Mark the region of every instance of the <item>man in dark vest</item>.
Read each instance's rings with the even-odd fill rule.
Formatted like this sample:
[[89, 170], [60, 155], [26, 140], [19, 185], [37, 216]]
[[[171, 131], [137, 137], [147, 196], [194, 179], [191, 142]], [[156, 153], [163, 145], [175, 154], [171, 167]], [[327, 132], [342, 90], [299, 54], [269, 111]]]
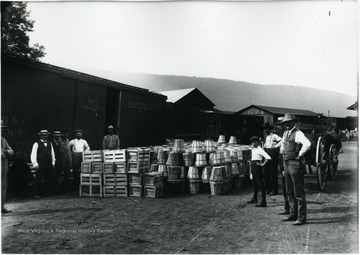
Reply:
[[36, 170], [36, 179], [34, 180], [35, 198], [40, 198], [40, 194], [42, 179], [44, 183], [44, 196], [52, 195], [53, 176], [54, 172], [55, 162], [55, 155], [54, 150], [52, 144], [48, 139], [48, 134], [49, 134], [47, 130], [42, 130], [38, 133], [40, 137], [38, 141], [33, 144], [31, 155], [31, 161], [33, 166]]
[[61, 132], [59, 131], [53, 131], [52, 136], [52, 144], [54, 151], [56, 160], [55, 163], [55, 169], [54, 167], [52, 190], [55, 195], [59, 192], [60, 186], [62, 182], [61, 177], [62, 179], [62, 154], [60, 142], [61, 138]]
[[305, 173], [302, 166], [304, 154], [310, 149], [311, 143], [305, 136], [303, 132], [296, 127], [298, 120], [295, 115], [289, 114], [285, 114], [284, 119], [279, 123], [284, 125], [286, 130], [283, 135], [280, 151], [282, 152], [285, 171], [285, 177], [286, 187], [290, 208], [290, 215], [282, 221], [295, 221], [292, 225], [301, 225], [306, 223], [306, 211], [307, 213], [306, 197], [304, 189], [304, 175]]

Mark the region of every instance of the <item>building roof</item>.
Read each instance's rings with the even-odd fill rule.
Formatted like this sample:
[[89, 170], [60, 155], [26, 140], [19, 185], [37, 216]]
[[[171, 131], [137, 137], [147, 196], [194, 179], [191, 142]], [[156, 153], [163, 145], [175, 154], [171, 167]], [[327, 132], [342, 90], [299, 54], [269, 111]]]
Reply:
[[[80, 80], [85, 82], [94, 83], [94, 84], [112, 88], [124, 90], [140, 93], [152, 94], [153, 96], [160, 97], [164, 97], [164, 95], [154, 92], [150, 91], [147, 89], [141, 88], [110, 80], [73, 70], [45, 63], [38, 61], [20, 57], [8, 55], [4, 54], [1, 60], [6, 62], [13, 63], [34, 68], [53, 73], [55, 73], [64, 77], [68, 77], [68, 78]], [[4, 62], [1, 64], [5, 65]]]
[[355, 103], [347, 108], [349, 110], [358, 110], [358, 102], [356, 101]]
[[189, 88], [187, 89], [172, 90], [166, 91], [157, 91], [160, 93], [166, 96], [167, 96], [167, 101], [173, 103], [177, 102], [178, 101], [196, 89], [197, 88]]
[[167, 96], [167, 102], [175, 103], [191, 93], [195, 92], [195, 91], [203, 96], [205, 100], [209, 102], [212, 106], [215, 106], [215, 104], [202, 93], [199, 89], [195, 88], [190, 88], [186, 89], [182, 89], [165, 91], [157, 91], [163, 95]]
[[240, 113], [252, 107], [255, 107], [262, 110], [272, 114], [283, 114], [288, 113], [296, 115], [305, 116], [317, 116], [318, 114], [314, 112], [308, 110], [296, 109], [286, 108], [276, 107], [257, 105], [252, 105], [250, 106], [245, 108], [239, 111], [238, 113]]

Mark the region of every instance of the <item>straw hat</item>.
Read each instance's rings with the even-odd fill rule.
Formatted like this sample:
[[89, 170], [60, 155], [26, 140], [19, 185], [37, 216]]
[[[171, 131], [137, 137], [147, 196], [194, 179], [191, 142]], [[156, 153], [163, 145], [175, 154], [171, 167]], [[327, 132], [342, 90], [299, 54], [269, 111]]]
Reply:
[[48, 135], [49, 134], [48, 130], [39, 130], [41, 131], [37, 134], [40, 135]]
[[286, 113], [285, 114], [285, 115], [282, 121], [279, 122], [279, 124], [284, 123], [291, 121], [294, 121], [299, 120], [294, 114]]
[[54, 136], [61, 136], [61, 131], [53, 131], [52, 134]]
[[114, 129], [114, 128], [111, 124], [110, 126], [109, 124], [108, 129]]

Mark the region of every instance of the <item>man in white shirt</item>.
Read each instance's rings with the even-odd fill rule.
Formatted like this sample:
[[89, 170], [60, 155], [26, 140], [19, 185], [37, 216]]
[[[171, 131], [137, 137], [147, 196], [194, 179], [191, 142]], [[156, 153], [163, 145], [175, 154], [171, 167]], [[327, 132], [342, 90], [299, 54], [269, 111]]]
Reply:
[[[247, 202], [251, 204], [256, 204], [257, 207], [266, 207], [266, 194], [265, 187], [263, 179], [262, 169], [263, 167], [271, 158], [259, 145], [259, 139], [256, 135], [250, 138], [250, 140], [251, 144], [252, 142], [253, 148], [251, 151], [251, 172], [253, 176], [254, 194], [252, 199], [248, 201]], [[258, 202], [257, 198], [259, 189], [260, 191], [261, 189], [262, 196], [262, 200], [260, 203], [256, 203]], [[265, 162], [262, 162], [263, 158], [265, 158]]]
[[269, 123], [265, 123], [263, 127], [266, 135], [264, 146], [265, 152], [271, 157], [271, 161], [265, 167], [264, 176], [264, 180], [266, 188], [266, 193], [272, 195], [278, 195], [278, 156], [279, 158], [278, 148], [280, 147], [282, 138], [273, 132], [274, 127]]
[[40, 138], [38, 141], [33, 144], [32, 148], [31, 157], [31, 161], [33, 166], [36, 170], [36, 176], [34, 182], [34, 186], [35, 198], [40, 198], [41, 184], [43, 178], [44, 186], [44, 196], [52, 195], [52, 183], [54, 171], [55, 161], [55, 155], [53, 147], [50, 141], [48, 141], [48, 136], [49, 132], [46, 130], [42, 130], [38, 133]]
[[82, 139], [83, 130], [77, 129], [75, 132], [75, 139], [71, 140], [69, 143], [70, 149], [72, 153], [73, 170], [75, 186], [79, 186], [80, 182], [80, 171], [82, 160], [82, 153], [85, 151], [90, 151], [90, 148], [86, 140]]
[[280, 151], [282, 154], [284, 163], [286, 187], [290, 208], [290, 215], [282, 221], [295, 221], [292, 225], [301, 225], [306, 223], [306, 212], [307, 210], [306, 197], [304, 189], [304, 172], [301, 166], [303, 163], [303, 158], [306, 152], [310, 149], [311, 143], [305, 136], [303, 132], [296, 128], [296, 124], [298, 120], [293, 114], [285, 114], [284, 120], [278, 123], [284, 124], [286, 130], [283, 135], [283, 141], [281, 144]]

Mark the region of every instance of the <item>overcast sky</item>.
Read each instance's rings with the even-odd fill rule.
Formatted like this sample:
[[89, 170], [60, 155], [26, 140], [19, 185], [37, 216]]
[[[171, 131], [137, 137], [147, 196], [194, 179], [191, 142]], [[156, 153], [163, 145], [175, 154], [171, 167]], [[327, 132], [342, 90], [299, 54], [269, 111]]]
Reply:
[[90, 2], [28, 2], [28, 10], [31, 11], [30, 18], [35, 21], [34, 32], [30, 34], [31, 43], [39, 43], [45, 46], [46, 55], [41, 61], [48, 63], [85, 72], [93, 69], [117, 71], [219, 78], [269, 85], [288, 85], [303, 86], [331, 90], [353, 95], [357, 94], [357, 2], [349, 0], [341, 1], [289, 1], [267, 2]]

